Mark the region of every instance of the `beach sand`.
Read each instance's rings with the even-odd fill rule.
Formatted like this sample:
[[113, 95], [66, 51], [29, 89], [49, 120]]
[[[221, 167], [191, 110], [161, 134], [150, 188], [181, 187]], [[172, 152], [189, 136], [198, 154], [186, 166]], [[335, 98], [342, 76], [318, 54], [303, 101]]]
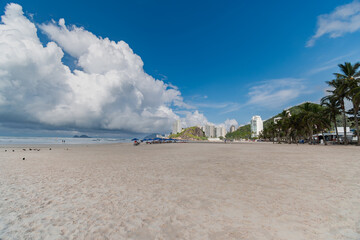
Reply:
[[61, 145], [46, 147], [38, 146], [41, 151], [30, 151], [8, 146], [0, 146], [0, 239], [193, 239], [274, 239], [278, 240], [317, 239], [360, 239], [360, 147], [350, 146], [319, 146], [260, 143], [225, 144], [186, 143], [176, 144], [141, 145], [136, 147], [129, 144], [91, 145], [87, 146]]

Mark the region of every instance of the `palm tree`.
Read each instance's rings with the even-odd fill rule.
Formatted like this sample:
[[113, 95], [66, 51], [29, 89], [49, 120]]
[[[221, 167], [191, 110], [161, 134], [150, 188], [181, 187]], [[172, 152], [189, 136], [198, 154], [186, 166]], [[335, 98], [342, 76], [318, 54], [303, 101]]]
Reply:
[[316, 122], [318, 119], [318, 114], [320, 111], [321, 110], [319, 105], [308, 102], [307, 102], [300, 106], [299, 107], [301, 111], [300, 114], [301, 114], [302, 120], [308, 131], [308, 138], [309, 144], [312, 144], [313, 140], [314, 129], [316, 126]]
[[333, 90], [327, 90], [327, 92], [331, 93], [334, 98], [338, 101], [339, 101], [341, 110], [343, 117], [344, 137], [345, 144], [348, 144], [348, 140], [346, 134], [346, 116], [345, 103], [345, 99], [348, 94], [348, 87], [349, 89], [348, 81], [347, 81], [343, 79], [338, 78], [327, 82], [328, 85], [334, 88]]
[[270, 138], [271, 138], [271, 140], [273, 143], [274, 145], [274, 141], [276, 134], [277, 128], [274, 122], [273, 121], [269, 123], [266, 128]]
[[338, 64], [338, 66], [340, 69], [342, 73], [335, 73], [333, 74], [337, 77], [335, 78], [343, 79], [348, 81], [352, 81], [358, 79], [360, 76], [360, 71], [357, 70], [360, 68], [360, 62], [358, 62], [353, 65], [349, 62], [345, 62], [344, 64]]
[[292, 138], [295, 143], [298, 143], [300, 137], [304, 135], [304, 128], [305, 128], [303, 120], [301, 114], [294, 114], [289, 117], [290, 126], [291, 126], [290, 134]]
[[331, 112], [327, 111], [329, 110], [325, 108], [322, 108], [317, 114], [317, 118], [316, 122], [317, 130], [322, 133], [324, 144], [327, 145], [326, 136], [325, 138], [324, 132], [325, 130], [330, 128], [331, 126], [331, 116], [330, 118]]
[[360, 104], [360, 87], [358, 86], [354, 86], [349, 92], [349, 99], [351, 99], [353, 106], [353, 112], [355, 124], [357, 137], [357, 145], [360, 145], [359, 130], [358, 116], [359, 112]]
[[[342, 98], [342, 102], [343, 102], [344, 98], [347, 98], [351, 100], [351, 95], [350, 91], [354, 88], [358, 87], [359, 83], [360, 73], [359, 69], [360, 67], [360, 63], [358, 62], [353, 65], [349, 62], [345, 62], [344, 64], [340, 64], [338, 65], [341, 71], [341, 73], [334, 73], [335, 77], [336, 75], [336, 80], [340, 82], [340, 84], [337, 84], [339, 88], [339, 89], [335, 88], [335, 92], [336, 91], [340, 92], [335, 94]], [[344, 132], [345, 144], [347, 144], [348, 140], [346, 136], [346, 122], [345, 107], [343, 103], [342, 104], [341, 102], [342, 106], [344, 123]], [[353, 101], [353, 106], [355, 111], [355, 106]], [[356, 100], [355, 103], [356, 105]]]
[[330, 95], [323, 97], [321, 100], [321, 105], [325, 107], [325, 112], [334, 123], [334, 125], [336, 133], [336, 140], [339, 144], [339, 138], [337, 126], [336, 116], [340, 114], [340, 104], [336, 97], [332, 95]]

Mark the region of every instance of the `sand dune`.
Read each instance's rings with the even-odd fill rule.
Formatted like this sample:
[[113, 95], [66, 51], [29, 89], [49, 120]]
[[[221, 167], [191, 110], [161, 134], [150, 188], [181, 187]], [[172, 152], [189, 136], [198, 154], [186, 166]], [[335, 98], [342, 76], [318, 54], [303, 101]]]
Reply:
[[166, 144], [133, 146], [129, 144], [78, 146], [51, 146], [52, 150], [39, 146], [40, 151], [23, 151], [21, 147], [0, 147], [0, 239], [206, 239], [360, 239], [360, 147], [330, 146], [284, 145], [257, 143], [253, 144]]

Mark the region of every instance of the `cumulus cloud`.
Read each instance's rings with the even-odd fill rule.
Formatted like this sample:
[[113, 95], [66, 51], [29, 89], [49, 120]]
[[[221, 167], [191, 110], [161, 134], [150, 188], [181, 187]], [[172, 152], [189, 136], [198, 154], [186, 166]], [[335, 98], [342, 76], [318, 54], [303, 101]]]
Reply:
[[[17, 4], [8, 4], [5, 9], [5, 14], [1, 17], [0, 34], [0, 127], [18, 128], [29, 126], [35, 129], [62, 130], [68, 131], [79, 130], [113, 131], [131, 133], [165, 132], [170, 130], [174, 120], [181, 118], [172, 109], [176, 108], [178, 112], [183, 109], [182, 120], [184, 127], [209, 124], [206, 117], [192, 106], [185, 103], [178, 88], [161, 80], [156, 79], [144, 72], [142, 59], [123, 41], [116, 42], [106, 38], [99, 37], [81, 27], [72, 25], [67, 26], [64, 19], [43, 24], [36, 25], [25, 16], [21, 6]], [[72, 71], [69, 67], [62, 62], [65, 51], [76, 60], [76, 69]], [[39, 30], [46, 34], [51, 41], [44, 46], [37, 35]]]
[[223, 126], [225, 129], [229, 130], [232, 125], [234, 125], [236, 129], [238, 125], [239, 125], [237, 121], [234, 119], [226, 119], [224, 123], [219, 125]]
[[318, 16], [317, 24], [317, 28], [316, 32], [307, 43], [306, 46], [310, 47], [314, 45], [317, 39], [325, 35], [329, 35], [331, 39], [332, 38], [336, 38], [342, 36], [347, 33], [352, 33], [358, 31], [360, 28], [360, 1], [355, 0], [348, 4], [342, 5], [338, 7], [332, 12], [328, 14], [325, 14]]
[[257, 105], [259, 106], [271, 108], [277, 108], [283, 106], [299, 96], [303, 92], [305, 88], [304, 84], [302, 83], [302, 79], [290, 78], [286, 78], [282, 79], [277, 79], [265, 81], [258, 85], [250, 88], [249, 94], [250, 98], [247, 104]]
[[193, 112], [185, 111], [185, 113], [184, 111], [185, 117], [181, 119], [182, 121], [182, 125], [183, 127], [198, 126], [203, 126], [207, 124], [211, 124], [207, 119], [204, 114], [201, 113], [197, 110]]
[[[105, 38], [98, 37], [82, 28], [74, 26], [66, 27], [64, 20], [40, 25], [40, 29], [46, 33], [52, 41], [45, 46], [39, 41], [35, 24], [25, 17], [21, 6], [16, 4], [8, 4], [1, 19], [0, 30], [0, 92], [0, 117], [4, 119], [44, 124], [51, 126], [77, 128], [112, 129], [139, 132], [165, 131], [170, 129], [172, 122], [179, 117], [172, 111], [171, 106], [186, 107], [179, 90], [166, 84], [162, 81], [156, 79], [144, 72], [142, 59], [132, 51], [128, 44], [122, 41], [115, 42]], [[67, 66], [62, 63], [64, 50], [77, 60], [78, 69], [72, 72]]]
[[236, 127], [239, 125], [237, 121], [234, 119], [226, 119], [225, 122], [218, 124], [213, 123], [208, 121], [204, 114], [201, 113], [197, 110], [193, 112], [186, 111], [182, 112], [185, 116], [185, 117], [181, 119], [182, 125], [182, 127], [198, 126], [213, 125], [217, 127], [223, 127], [228, 130], [230, 129], [231, 125], [233, 125]]

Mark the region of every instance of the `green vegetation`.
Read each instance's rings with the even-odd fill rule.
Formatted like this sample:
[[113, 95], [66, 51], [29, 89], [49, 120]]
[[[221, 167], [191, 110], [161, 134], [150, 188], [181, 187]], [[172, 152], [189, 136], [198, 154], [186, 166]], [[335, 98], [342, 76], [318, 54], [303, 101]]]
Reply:
[[329, 112], [327, 108], [315, 103], [306, 102], [300, 105], [296, 106], [291, 109], [285, 110], [281, 113], [275, 116], [281, 118], [277, 121], [275, 123], [273, 118], [267, 120], [264, 124], [264, 129], [261, 135], [261, 138], [269, 139], [273, 141], [276, 139], [279, 143], [283, 141], [290, 143], [294, 142], [298, 142], [299, 139], [307, 139], [309, 143], [312, 143], [312, 138], [313, 134], [318, 133], [322, 133], [327, 130], [331, 127], [330, 118]]
[[[330, 130], [334, 127], [336, 131], [337, 141], [339, 141], [339, 136], [337, 130], [338, 125], [345, 127], [350, 126], [355, 126], [358, 141], [356, 145], [360, 145], [359, 130], [359, 125], [358, 123], [360, 115], [359, 109], [360, 107], [360, 63], [353, 64], [346, 62], [343, 64], [339, 64], [340, 73], [334, 73], [335, 79], [326, 82], [332, 89], [326, 91], [330, 94], [321, 99], [321, 105], [308, 102], [292, 108], [279, 114], [275, 117], [280, 117], [280, 121], [274, 122], [274, 118], [272, 118], [264, 122], [264, 128], [261, 138], [271, 139], [273, 142], [276, 137], [278, 142], [285, 141], [289, 143], [296, 142], [300, 139], [306, 139], [311, 144], [313, 140], [312, 135], [318, 133], [323, 133]], [[345, 100], [349, 100], [352, 104], [353, 108], [346, 112]], [[344, 137], [344, 143], [348, 145], [348, 140], [345, 130]], [[323, 143], [327, 144], [325, 138]]]
[[[335, 79], [326, 82], [332, 89], [326, 91], [330, 94], [321, 99], [321, 105], [308, 102], [294, 107], [285, 111], [264, 122], [264, 128], [261, 137], [272, 140], [276, 139], [278, 142], [285, 141], [289, 143], [296, 142], [300, 139], [306, 139], [311, 145], [313, 134], [326, 132], [335, 127], [336, 133], [336, 140], [339, 141], [339, 135], [337, 131], [337, 126], [343, 126], [345, 130], [348, 125], [355, 128], [358, 141], [356, 145], [360, 145], [359, 129], [360, 107], [360, 62], [353, 65], [348, 62], [338, 65], [340, 72], [334, 73]], [[346, 111], [345, 104], [346, 99], [352, 103], [352, 109]], [[344, 143], [348, 145], [348, 139], [345, 131], [344, 136]], [[274, 117], [280, 117], [280, 121], [274, 122]], [[326, 145], [326, 138], [324, 142]]]
[[251, 129], [250, 124], [248, 124], [240, 127], [235, 131], [231, 133], [227, 133], [225, 137], [228, 139], [234, 140], [245, 139], [249, 139], [251, 136]]
[[[356, 132], [358, 140], [357, 145], [360, 145], [359, 130], [358, 119], [359, 115], [360, 99], [360, 70], [359, 72], [360, 64], [359, 62], [353, 65], [348, 62], [343, 63], [345, 64], [339, 64], [340, 73], [334, 73], [336, 79], [327, 82], [329, 86], [333, 87], [335, 89], [327, 91], [333, 99], [339, 103], [340, 107], [340, 111], [343, 117], [343, 125], [345, 130], [347, 125], [346, 114], [354, 115], [353, 116], [355, 123]], [[352, 102], [353, 107], [350, 111], [346, 112], [345, 107], [345, 99], [346, 99]], [[346, 135], [346, 130], [345, 132], [345, 144], [349, 144]]]

